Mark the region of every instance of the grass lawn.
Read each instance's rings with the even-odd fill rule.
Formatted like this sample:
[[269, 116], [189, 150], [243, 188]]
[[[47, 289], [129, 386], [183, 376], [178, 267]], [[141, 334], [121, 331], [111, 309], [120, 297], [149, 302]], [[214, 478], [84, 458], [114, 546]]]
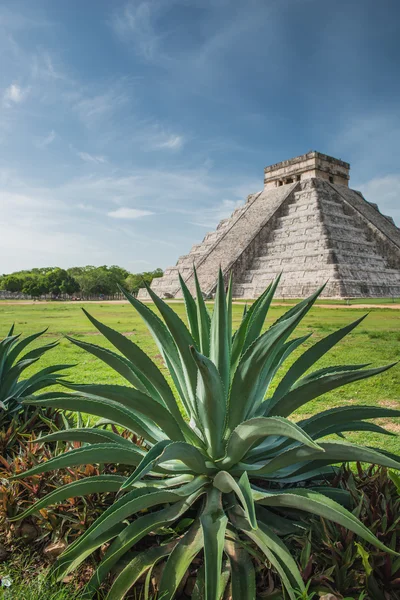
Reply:
[[[121, 383], [121, 378], [100, 361], [75, 346], [62, 336], [67, 334], [100, 345], [109, 346], [87, 319], [81, 310], [82, 304], [49, 302], [27, 305], [21, 304], [9, 305], [0, 303], [0, 338], [5, 335], [13, 322], [16, 327], [16, 332], [26, 334], [48, 328], [44, 336], [46, 343], [59, 339], [61, 344], [44, 356], [40, 362], [42, 366], [58, 363], [77, 364], [69, 372], [68, 378], [74, 382]], [[318, 368], [335, 364], [345, 364], [370, 363], [374, 366], [395, 362], [399, 359], [400, 338], [400, 310], [375, 308], [371, 306], [368, 317], [323, 360], [318, 364]], [[296, 416], [303, 418], [321, 410], [340, 405], [359, 404], [379, 404], [400, 409], [400, 364], [377, 377], [346, 386], [310, 402], [299, 410]], [[129, 304], [111, 304], [85, 303], [84, 307], [100, 320], [131, 338], [150, 354], [158, 365], [162, 367], [162, 360], [155, 345], [140, 318]], [[310, 312], [296, 332], [296, 336], [313, 331], [313, 335], [302, 347], [307, 347], [324, 336], [365, 314], [366, 309], [343, 308], [339, 304], [337, 308], [316, 307]], [[373, 446], [379, 446], [400, 455], [400, 438], [361, 432], [347, 435], [349, 440]], [[273, 323], [287, 309], [283, 306], [272, 306], [266, 325]], [[377, 420], [393, 433], [400, 432], [400, 422], [392, 419]], [[243, 307], [237, 304], [233, 306], [234, 327], [240, 322]], [[174, 302], [171, 306], [185, 320], [184, 304]]]

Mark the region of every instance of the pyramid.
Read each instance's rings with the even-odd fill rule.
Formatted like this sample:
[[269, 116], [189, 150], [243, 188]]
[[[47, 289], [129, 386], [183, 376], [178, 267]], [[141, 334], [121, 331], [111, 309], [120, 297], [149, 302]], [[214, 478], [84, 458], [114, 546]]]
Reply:
[[[153, 280], [152, 289], [163, 298], [181, 298], [178, 276], [180, 272], [190, 290], [194, 292], [193, 264], [195, 265], [203, 294], [210, 298], [215, 291], [219, 266], [227, 279], [231, 273], [234, 281], [233, 296], [240, 298], [257, 298], [280, 272], [282, 276], [276, 296], [286, 298], [303, 298], [327, 281], [322, 295], [332, 298], [371, 297], [400, 297], [400, 231], [391, 218], [382, 214], [376, 205], [365, 200], [361, 193], [349, 188], [349, 164], [329, 156], [313, 151], [306, 154], [265, 168], [264, 189], [260, 192], [249, 196], [243, 206], [235, 210], [231, 217], [220, 222], [216, 230], [206, 235], [202, 243], [194, 245], [188, 254], [179, 258], [176, 266], [166, 269], [163, 277]], [[147, 292], [141, 289], [139, 297], [143, 299], [149, 298]]]

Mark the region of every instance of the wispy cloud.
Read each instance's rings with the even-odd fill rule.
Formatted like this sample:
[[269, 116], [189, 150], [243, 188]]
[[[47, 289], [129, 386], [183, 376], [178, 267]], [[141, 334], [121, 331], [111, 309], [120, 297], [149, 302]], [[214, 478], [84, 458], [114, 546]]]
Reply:
[[128, 101], [128, 96], [123, 86], [117, 83], [104, 92], [97, 94], [91, 94], [90, 91], [82, 89], [79, 93], [74, 92], [70, 94], [71, 102], [73, 109], [78, 115], [85, 126], [90, 127], [95, 125], [107, 115], [114, 113], [124, 104]]
[[7, 87], [4, 93], [3, 98], [5, 106], [9, 107], [14, 104], [18, 104], [22, 102], [26, 97], [28, 93], [28, 89], [23, 89], [17, 83], [13, 83], [8, 87]]
[[194, 219], [189, 222], [193, 224], [211, 230], [222, 220], [231, 216], [234, 210], [243, 205], [243, 200], [223, 200], [223, 201], [210, 208], [200, 211], [194, 211]]
[[103, 164], [107, 162], [107, 160], [104, 156], [100, 155], [93, 155], [89, 153], [85, 152], [77, 152], [77, 155], [85, 162], [100, 164]]
[[170, 135], [164, 140], [160, 140], [153, 145], [157, 148], [164, 149], [176, 150], [180, 149], [183, 145], [184, 144], [184, 140], [183, 136], [179, 135]]
[[156, 0], [145, 0], [137, 2], [131, 1], [125, 4], [122, 11], [116, 11], [113, 16], [112, 23], [114, 29], [118, 36], [125, 40], [134, 39], [138, 53], [144, 58], [149, 61], [153, 60], [158, 52], [158, 48], [161, 36], [156, 33], [153, 23], [154, 13], [159, 11], [161, 4]]
[[61, 80], [68, 81], [69, 79], [62, 70], [54, 65], [54, 59], [47, 50], [42, 52], [34, 54], [32, 58], [31, 69], [31, 74], [34, 79]]
[[45, 147], [50, 145], [55, 139], [56, 138], [56, 134], [54, 130], [51, 130], [48, 135], [47, 135], [43, 138], [37, 140], [36, 145], [39, 148], [45, 148]]
[[122, 219], [127, 220], [136, 219], [154, 214], [150, 211], [131, 208], [125, 207], [121, 207], [113, 211], [107, 212], [108, 216], [117, 219]]

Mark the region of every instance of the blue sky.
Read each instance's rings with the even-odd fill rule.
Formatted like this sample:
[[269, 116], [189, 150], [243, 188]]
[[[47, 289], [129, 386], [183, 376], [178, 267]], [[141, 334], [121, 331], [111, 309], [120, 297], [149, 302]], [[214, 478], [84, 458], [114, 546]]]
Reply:
[[31, 267], [118, 264], [136, 272], [171, 265], [244, 201], [248, 194], [262, 189], [263, 167], [314, 149], [351, 162], [351, 185], [400, 223], [400, 120], [399, 35], [400, 3], [396, 0], [198, 0], [61, 0], [2, 0], [0, 7], [0, 238], [0, 273]]

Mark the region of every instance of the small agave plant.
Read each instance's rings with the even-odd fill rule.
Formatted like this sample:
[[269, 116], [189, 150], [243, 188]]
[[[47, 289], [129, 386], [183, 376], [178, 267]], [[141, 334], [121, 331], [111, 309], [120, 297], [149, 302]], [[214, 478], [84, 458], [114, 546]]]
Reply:
[[[346, 508], [347, 492], [329, 487], [327, 475], [341, 461], [362, 461], [399, 469], [397, 458], [370, 448], [341, 441], [319, 441], [327, 436], [353, 430], [386, 431], [365, 419], [400, 415], [400, 411], [371, 406], [350, 406], [328, 409], [296, 424], [289, 419], [292, 413], [309, 401], [343, 385], [381, 373], [390, 367], [369, 368], [365, 365], [334, 366], [309, 372], [313, 365], [358, 324], [361, 319], [325, 337], [303, 352], [282, 376], [279, 368], [310, 336], [291, 337], [295, 329], [313, 305], [321, 290], [292, 308], [262, 334], [263, 325], [279, 280], [274, 281], [245, 313], [237, 330], [232, 336], [232, 282], [227, 292], [220, 272], [213, 313], [210, 317], [196, 277], [196, 301], [181, 278], [189, 329], [170, 306], [148, 289], [162, 320], [150, 308], [125, 291], [125, 295], [143, 319], [156, 342], [173, 382], [171, 387], [158, 367], [136, 344], [86, 313], [89, 319], [119, 353], [70, 337], [72, 342], [102, 360], [125, 378], [129, 385], [67, 385], [74, 393], [49, 393], [28, 399], [25, 403], [100, 416], [97, 427], [58, 432], [42, 438], [43, 443], [58, 440], [85, 442], [83, 446], [48, 461], [16, 477], [30, 476], [51, 470], [90, 463], [114, 463], [133, 467], [131, 476], [107, 475], [89, 477], [54, 490], [18, 517], [22, 518], [69, 497], [108, 491], [118, 492], [116, 501], [59, 558], [53, 571], [60, 580], [104, 544], [108, 546], [88, 586], [87, 595], [92, 597], [110, 573], [118, 572], [106, 597], [110, 600], [121, 599], [146, 571], [149, 584], [152, 568], [160, 561], [166, 562], [159, 586], [159, 598], [173, 599], [183, 577], [196, 555], [204, 551], [204, 568], [198, 569], [197, 598], [220, 600], [228, 581], [233, 600], [255, 600], [255, 571], [251, 557], [256, 546], [279, 575], [290, 600], [306, 593], [298, 567], [281, 537], [294, 531], [301, 532], [301, 517], [308, 512], [340, 524], [386, 552], [391, 552]], [[144, 439], [140, 448], [107, 428], [107, 422], [126, 428]], [[148, 533], [158, 533], [167, 541], [132, 554], [135, 547]], [[171, 525], [176, 523], [180, 532], [171, 538]]]
[[14, 334], [14, 324], [7, 335], [0, 342], [0, 426], [2, 430], [22, 411], [23, 407], [21, 403], [23, 398], [43, 389], [56, 384], [60, 377], [59, 371], [70, 367], [72, 365], [55, 365], [43, 368], [27, 378], [21, 379], [23, 371], [35, 363], [49, 350], [57, 346], [59, 342], [55, 342], [38, 347], [31, 350], [21, 357], [19, 356], [29, 345], [46, 332], [45, 330], [32, 334], [21, 339], [21, 334]]

